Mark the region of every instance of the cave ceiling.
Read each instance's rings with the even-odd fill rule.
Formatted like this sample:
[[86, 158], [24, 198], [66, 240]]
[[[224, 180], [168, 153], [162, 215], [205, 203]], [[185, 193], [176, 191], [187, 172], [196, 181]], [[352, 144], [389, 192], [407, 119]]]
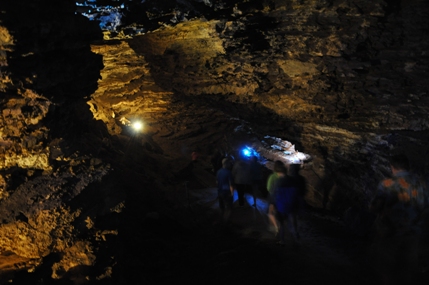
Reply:
[[[146, 1], [86, 0], [69, 1], [37, 0], [2, 0], [0, 6], [0, 90], [1, 94], [0, 141], [2, 157], [0, 164], [0, 256], [0, 269], [7, 280], [14, 271], [32, 272], [43, 266], [50, 267], [51, 277], [56, 280], [67, 277], [74, 266], [94, 266], [98, 251], [105, 252], [106, 239], [115, 239], [129, 189], [151, 189], [132, 198], [158, 201], [161, 190], [168, 192], [177, 172], [186, 164], [192, 151], [197, 150], [206, 164], [217, 147], [232, 152], [245, 144], [257, 148], [269, 161], [277, 158], [270, 149], [270, 142], [284, 143], [305, 154], [303, 173], [309, 182], [308, 203], [317, 208], [324, 208], [340, 213], [352, 205], [365, 205], [372, 195], [377, 181], [388, 174], [386, 159], [391, 153], [404, 152], [411, 158], [413, 168], [423, 174], [428, 170], [429, 112], [428, 80], [429, 52], [429, 6], [425, 0], [402, 1], [328, 0], [221, 1], [209, 0]], [[115, 262], [111, 260], [98, 270], [98, 279], [108, 278]], [[147, 202], [141, 215], [155, 210], [156, 203]], [[143, 130], [135, 133], [131, 124], [142, 121]], [[50, 263], [45, 260], [53, 255], [61, 256]], [[113, 225], [106, 223], [107, 219], [117, 222]]]

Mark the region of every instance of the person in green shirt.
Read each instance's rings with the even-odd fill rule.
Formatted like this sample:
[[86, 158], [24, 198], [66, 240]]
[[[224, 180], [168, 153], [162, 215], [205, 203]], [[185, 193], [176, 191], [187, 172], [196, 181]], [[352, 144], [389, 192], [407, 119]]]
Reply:
[[278, 172], [286, 166], [280, 161], [278, 160], [274, 162], [273, 172], [270, 174], [267, 180], [267, 190], [270, 195], [273, 193], [273, 190], [275, 186], [275, 184], [279, 177], [277, 173]]
[[[286, 173], [287, 171], [286, 167], [282, 161], [276, 160], [274, 163], [273, 169], [273, 173], [270, 174], [267, 180], [267, 185], [268, 197], [267, 197], [269, 201], [273, 198], [271, 196], [273, 193], [277, 182], [280, 177], [279, 173]], [[279, 224], [278, 226], [277, 220], [275, 216], [275, 209], [274, 205], [270, 203], [268, 209], [268, 218], [276, 233], [277, 235], [279, 228]]]

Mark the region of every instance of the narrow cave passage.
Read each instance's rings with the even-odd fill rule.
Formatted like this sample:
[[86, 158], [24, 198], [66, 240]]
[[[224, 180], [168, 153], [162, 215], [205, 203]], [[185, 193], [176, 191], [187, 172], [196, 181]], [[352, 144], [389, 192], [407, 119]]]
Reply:
[[[298, 245], [291, 238], [285, 247], [277, 247], [275, 234], [270, 227], [267, 216], [268, 205], [265, 186], [258, 191], [256, 207], [238, 208], [236, 192], [234, 198], [234, 207], [230, 226], [224, 227], [220, 221], [220, 212], [218, 204], [215, 177], [210, 160], [216, 149], [224, 148], [235, 156], [244, 151], [259, 156], [259, 161], [264, 167], [264, 182], [270, 172], [271, 163], [278, 158], [288, 163], [310, 163], [311, 156], [294, 150], [292, 143], [266, 134], [262, 136], [255, 132], [256, 128], [248, 122], [231, 115], [251, 116], [239, 111], [236, 106], [217, 108], [212, 102], [173, 96], [166, 101], [170, 104], [166, 111], [158, 115], [123, 113], [125, 120], [114, 118], [122, 130], [121, 134], [116, 135], [122, 143], [122, 157], [118, 175], [117, 190], [126, 192], [127, 198], [115, 243], [122, 245], [117, 251], [120, 266], [112, 277], [127, 283], [144, 280], [151, 282], [197, 281], [212, 284], [222, 282], [219, 271], [225, 272], [231, 266], [236, 269], [230, 274], [225, 273], [231, 283], [263, 281], [267, 278], [280, 278], [285, 267], [293, 268], [291, 277], [300, 284], [315, 284], [316, 280], [329, 280], [333, 284], [343, 284], [349, 282], [372, 284], [373, 274], [365, 262], [366, 240], [347, 229], [339, 217], [310, 207], [300, 218], [299, 227], [302, 238]], [[144, 126], [138, 133], [133, 128], [131, 122], [139, 116]], [[189, 168], [193, 151], [199, 152], [198, 162]], [[246, 192], [247, 205], [253, 205], [253, 196]], [[364, 276], [360, 275], [361, 270], [369, 271]], [[127, 102], [125, 106], [132, 106], [133, 102]]]

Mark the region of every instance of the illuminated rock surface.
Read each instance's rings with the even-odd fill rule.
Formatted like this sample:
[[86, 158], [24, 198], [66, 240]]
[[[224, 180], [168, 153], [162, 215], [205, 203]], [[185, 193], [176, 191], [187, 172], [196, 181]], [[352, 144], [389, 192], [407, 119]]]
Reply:
[[[377, 284], [365, 253], [368, 249], [364, 222], [352, 226], [344, 215], [350, 207], [366, 208], [379, 180], [389, 173], [387, 159], [390, 153], [404, 152], [411, 158], [413, 169], [422, 174], [428, 170], [429, 113], [428, 90], [429, 42], [427, 38], [429, 5], [424, 1], [297, 1], [129, 1], [115, 30], [101, 30], [95, 21], [90, 21], [78, 13], [87, 13], [96, 2], [105, 5], [117, 5], [116, 1], [86, 1], [79, 7], [72, 1], [26, 0], [2, 0], [0, 6], [0, 90], [1, 94], [0, 133], [0, 280], [14, 284], [163, 284], [192, 281], [199, 283], [243, 284], [251, 281], [270, 282], [285, 274], [293, 284], [320, 284], [320, 279], [335, 284]], [[302, 219], [302, 246], [275, 247], [273, 233], [267, 230], [263, 192], [258, 211], [248, 208], [235, 213], [233, 227], [225, 230], [217, 224], [217, 206], [212, 190], [215, 180], [209, 160], [217, 147], [232, 152], [251, 145], [270, 161], [279, 157], [273, 146], [284, 143], [289, 159], [300, 152], [306, 154], [302, 174], [307, 178], [309, 213]], [[192, 172], [188, 166], [191, 152], [196, 150], [201, 154]], [[142, 132], [133, 131], [132, 124], [137, 121], [143, 124]], [[99, 19], [103, 15], [93, 10], [91, 15]]]

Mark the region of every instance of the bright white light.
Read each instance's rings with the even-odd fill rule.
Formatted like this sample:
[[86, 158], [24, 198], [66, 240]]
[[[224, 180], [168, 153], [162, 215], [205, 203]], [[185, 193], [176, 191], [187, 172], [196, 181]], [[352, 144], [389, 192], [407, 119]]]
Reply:
[[303, 160], [307, 159], [307, 155], [303, 154], [305, 153], [298, 152], [296, 155], [299, 160]]
[[132, 124], [132, 128], [136, 131], [140, 131], [143, 127], [143, 124], [141, 122], [137, 121]]

